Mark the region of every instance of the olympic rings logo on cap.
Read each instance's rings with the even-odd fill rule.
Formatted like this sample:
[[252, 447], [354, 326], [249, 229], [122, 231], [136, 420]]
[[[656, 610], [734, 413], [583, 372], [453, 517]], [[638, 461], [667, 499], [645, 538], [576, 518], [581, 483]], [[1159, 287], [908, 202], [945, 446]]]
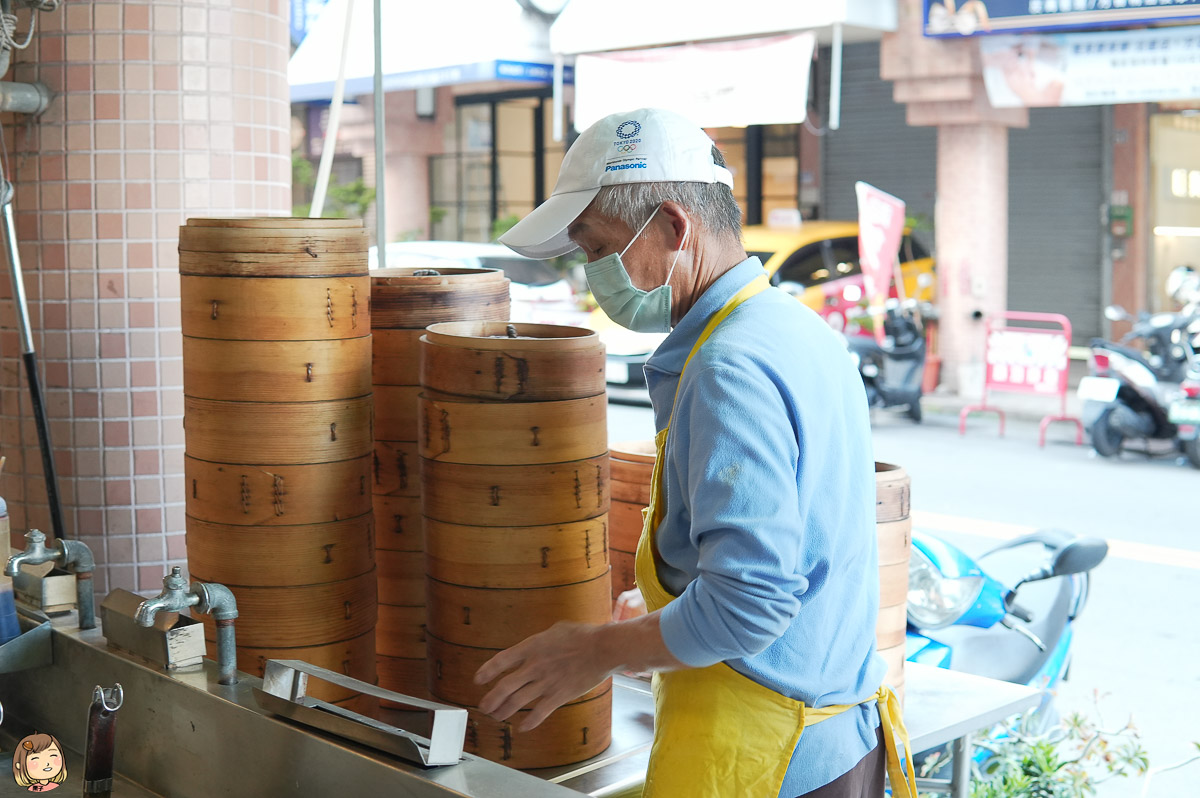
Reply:
[[[624, 139], [633, 138], [639, 134], [642, 126], [637, 120], [629, 120], [620, 124], [616, 129], [616, 134], [618, 138]], [[632, 126], [632, 131], [624, 132], [628, 126]]]
[[621, 153], [629, 153], [635, 151], [637, 148], [636, 144], [625, 144], [617, 147], [616, 150]]

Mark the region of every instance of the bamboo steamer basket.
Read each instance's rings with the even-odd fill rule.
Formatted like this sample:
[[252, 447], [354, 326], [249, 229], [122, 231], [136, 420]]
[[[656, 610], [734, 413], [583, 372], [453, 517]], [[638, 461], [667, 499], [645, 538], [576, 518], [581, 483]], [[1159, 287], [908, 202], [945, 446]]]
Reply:
[[524, 465], [576, 461], [604, 455], [608, 451], [605, 396], [601, 395], [579, 399], [509, 404], [421, 398], [418, 404], [418, 436], [420, 456], [426, 460], [477, 465]]
[[420, 384], [419, 362], [420, 356], [419, 340], [425, 333], [424, 329], [387, 329], [374, 325], [372, 332], [372, 382], [376, 385], [390, 385], [407, 386]]
[[376, 550], [421, 552], [424, 550], [423, 535], [424, 518], [422, 518], [420, 498], [376, 495], [372, 497], [376, 526]]
[[[203, 573], [220, 584], [271, 587], [306, 585], [343, 581], [370, 572], [374, 564], [372, 539], [375, 516], [369, 511], [356, 518], [328, 523], [293, 526], [236, 526], [189, 519], [186, 539], [189, 569]], [[269, 552], [268, 557], [231, 555], [251, 548], [258, 553]]]
[[504, 649], [561, 621], [601, 624], [611, 620], [611, 585], [606, 573], [599, 577], [578, 583], [534, 589], [496, 589], [468, 587], [428, 579], [429, 632], [447, 642], [484, 648]]
[[565, 705], [552, 713], [535, 729], [524, 733], [518, 730], [530, 711], [521, 709], [509, 721], [497, 721], [470, 707], [464, 749], [469, 753], [519, 769], [533, 769], [571, 764], [595, 757], [611, 745], [612, 693], [610, 689], [594, 698]]
[[322, 402], [288, 403], [226, 402], [185, 397], [186, 453], [192, 457], [213, 462], [273, 465], [339, 461], [370, 454], [373, 443], [371, 432], [371, 396]]
[[[237, 669], [258, 677], [263, 677], [266, 661], [270, 659], [295, 659], [361, 680], [370, 684], [376, 684], [375, 644], [373, 631], [342, 641], [322, 645], [281, 648], [269, 648], [237, 646]], [[359, 694], [314, 678], [309, 683], [309, 694], [322, 700], [334, 702], [343, 701]], [[206, 636], [206, 642], [210, 656], [215, 658], [215, 636]], [[210, 624], [205, 629], [207, 635], [215, 628]]]
[[636, 553], [637, 546], [644, 524], [642, 512], [646, 505], [614, 500], [611, 504], [609, 516], [611, 525], [611, 533], [610, 542], [614, 550], [629, 553]]
[[[429, 691], [426, 683], [427, 665], [426, 657], [410, 658], [391, 657], [377, 654], [377, 669], [379, 684], [387, 689], [406, 695], [427, 700], [434, 700], [434, 696]], [[381, 701], [382, 706], [390, 708], [398, 708], [393, 702]]]
[[[429, 633], [427, 640], [429, 653], [428, 658], [430, 676], [429, 692], [439, 699], [466, 706], [476, 706], [491, 688], [491, 685], [475, 685], [474, 676], [480, 667], [502, 650], [456, 645], [442, 640]], [[611, 678], [576, 699], [575, 702], [597, 697], [611, 689]]]
[[419, 460], [416, 443], [412, 442], [376, 440], [374, 448], [373, 467], [374, 478], [372, 494], [382, 496], [399, 496], [420, 498]]
[[426, 660], [426, 638], [425, 629], [427, 610], [425, 606], [401, 606], [380, 604], [378, 608], [378, 616], [376, 645], [378, 654], [390, 657]]
[[360, 516], [371, 511], [372, 456], [367, 455], [358, 458], [328, 463], [262, 466], [211, 462], [185, 455], [186, 508], [189, 516], [200, 521], [245, 526], [322, 524]]
[[612, 597], [614, 604], [622, 593], [637, 587], [635, 569], [636, 553], [625, 552], [613, 549], [610, 550]]
[[909, 562], [911, 551], [911, 482], [906, 472], [898, 466], [876, 462], [876, 499], [878, 554], [880, 581], [880, 604], [876, 638], [877, 648], [889, 666], [886, 681], [903, 701], [903, 693]]
[[375, 440], [412, 442], [417, 440], [418, 436], [417, 428], [418, 400], [421, 390], [419, 386], [398, 386], [376, 385], [374, 389], [374, 408]]
[[375, 553], [378, 570], [379, 600], [381, 604], [400, 606], [422, 606], [425, 602], [425, 556], [420, 552], [404, 552], [380, 550]]
[[486, 527], [450, 524], [426, 519], [426, 569], [429, 576], [440, 581], [457, 585], [490, 588], [541, 588], [586, 581], [603, 576], [608, 570], [608, 519], [603, 515], [585, 521], [555, 525], [520, 527]]
[[306, 341], [362, 337], [370, 334], [369, 277], [312, 277], [304, 279], [281, 279], [273, 277], [231, 277], [188, 275], [181, 275], [181, 327], [184, 336], [229, 340], [273, 340]]
[[[377, 599], [377, 577], [373, 569], [364, 574], [339, 581], [298, 586], [251, 586], [227, 585], [236, 597], [239, 614], [236, 623], [236, 635], [239, 644], [248, 647], [276, 648], [302, 646], [318, 646], [365, 635], [375, 628]], [[215, 627], [209, 616], [200, 616], [206, 627], [206, 636], [215, 637]], [[192, 569], [194, 581], [219, 581]]]
[[381, 329], [423, 329], [431, 324], [477, 319], [501, 320], [508, 317], [510, 308], [509, 289], [510, 282], [501, 270], [460, 268], [444, 269], [423, 269], [400, 267], [376, 269], [371, 271], [372, 313], [375, 327]]
[[[649, 482], [641, 483], [634, 483], [621, 480], [611, 476], [611, 495], [614, 502], [620, 501], [634, 505], [639, 508], [646, 507], [650, 504], [650, 489]], [[610, 465], [611, 473], [615, 473], [620, 467], [620, 461], [614, 460]]]
[[604, 348], [595, 332], [585, 329], [551, 325], [513, 324], [519, 338], [507, 338], [507, 323], [464, 322], [431, 325], [422, 342], [421, 382], [427, 391], [447, 396], [509, 402], [552, 401], [602, 395], [606, 390]]
[[238, 341], [183, 337], [184, 394], [193, 398], [234, 401], [267, 402], [305, 402], [342, 399], [370, 395], [371, 337], [365, 337], [304, 342], [270, 341]]
[[422, 465], [423, 506], [426, 517], [450, 523], [496, 526], [544, 525], [585, 520], [607, 513], [609, 505], [608, 484], [608, 459], [606, 455], [572, 462], [534, 465], [486, 466], [425, 461]]
[[367, 234], [360, 220], [343, 220], [275, 217], [241, 218], [202, 218], [192, 217], [180, 229], [179, 251], [180, 271], [184, 275], [297, 277], [341, 275], [365, 275], [368, 269]]

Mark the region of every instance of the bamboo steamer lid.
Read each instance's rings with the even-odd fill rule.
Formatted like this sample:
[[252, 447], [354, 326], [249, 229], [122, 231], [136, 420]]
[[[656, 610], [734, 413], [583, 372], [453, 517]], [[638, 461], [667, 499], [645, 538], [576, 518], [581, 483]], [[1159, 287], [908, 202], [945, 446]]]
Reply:
[[373, 463], [374, 473], [372, 491], [375, 495], [419, 497], [420, 493], [419, 467], [420, 463], [415, 442], [375, 440]]
[[422, 398], [418, 400], [418, 430], [419, 452], [422, 458], [444, 462], [483, 465], [518, 465], [565, 462], [603, 456], [607, 451], [607, 403], [603, 396], [548, 402], [512, 403], [480, 402]]
[[[377, 585], [376, 573], [372, 570], [362, 575], [335, 582], [299, 586], [267, 587], [228, 585], [236, 598], [239, 614], [235, 624], [238, 643], [248, 647], [278, 647], [317, 646], [364, 635], [375, 626]], [[202, 614], [206, 637], [215, 637], [215, 627], [209, 616]], [[195, 581], [218, 581], [200, 573], [192, 573]]]
[[910, 515], [911, 501], [911, 481], [905, 470], [899, 466], [877, 462], [875, 466], [876, 474], [876, 495], [877, 521], [881, 523], [907, 519]]
[[611, 453], [613, 458], [637, 464], [653, 466], [656, 459], [656, 446], [654, 440], [634, 440], [615, 443], [611, 446]]
[[[235, 526], [211, 523], [192, 518], [187, 519], [187, 545], [189, 570], [206, 574], [218, 583], [230, 585], [282, 586], [305, 585], [344, 580], [369, 572], [374, 564], [372, 543], [374, 516], [368, 512], [360, 517], [339, 521], [295, 526]], [[252, 549], [257, 552], [270, 552], [270, 557], [253, 557], [234, 554]]]
[[375, 439], [393, 441], [416, 441], [418, 437], [418, 401], [421, 391], [420, 386], [395, 386], [375, 385], [374, 390], [374, 407]]
[[189, 516], [201, 521], [244, 526], [322, 524], [363, 515], [371, 510], [372, 456], [367, 455], [357, 458], [326, 463], [274, 465], [249, 465], [212, 462], [185, 455], [186, 508]]
[[281, 279], [274, 277], [237, 277], [181, 275], [181, 331], [185, 336], [230, 340], [280, 340], [303, 341], [361, 337], [370, 334], [369, 297], [369, 277], [348, 276]]
[[237, 341], [183, 337], [184, 394], [191, 397], [216, 400], [268, 402], [306, 402], [360, 397], [371, 393], [370, 371], [371, 339], [367, 337], [304, 342], [272, 341]]
[[624, 592], [636, 588], [635, 565], [635, 553], [614, 550], [610, 550], [612, 590], [612, 597], [614, 601]]
[[371, 432], [371, 396], [354, 399], [305, 403], [223, 402], [185, 397], [186, 452], [193, 457], [207, 461], [267, 464], [296, 464], [340, 461], [370, 454], [373, 443]]
[[367, 234], [360, 220], [347, 220], [269, 217], [245, 218], [191, 218], [179, 231], [180, 272], [184, 274], [280, 276], [284, 277], [367, 273]]
[[[373, 632], [369, 631], [355, 638], [322, 645], [281, 648], [265, 648], [237, 646], [237, 666], [239, 670], [261, 678], [264, 674], [266, 661], [270, 659], [295, 659], [361, 680], [370, 684], [376, 684], [375, 642]], [[309, 682], [309, 694], [324, 701], [341, 701], [358, 694], [327, 682], [314, 679]], [[209, 636], [206, 640], [209, 656], [215, 658], [215, 639]], [[211, 627], [211, 623], [206, 629], [206, 634]]]
[[[475, 685], [474, 676], [478, 669], [502, 650], [456, 645], [442, 640], [431, 634], [427, 636], [428, 644], [429, 681], [430, 691], [437, 699], [465, 706], [476, 706], [491, 688], [491, 685]], [[576, 702], [597, 697], [611, 689], [611, 678], [574, 700]]]
[[449, 523], [497, 526], [542, 525], [586, 520], [608, 512], [608, 456], [602, 456], [572, 462], [535, 465], [496, 466], [465, 465], [426, 460], [422, 465], [422, 490], [425, 516]]
[[614, 550], [629, 553], [635, 553], [643, 529], [644, 523], [642, 512], [644, 505], [615, 500], [611, 502], [609, 515], [610, 523], [610, 544]]
[[380, 550], [375, 553], [378, 571], [379, 599], [381, 604], [400, 606], [416, 606], [425, 604], [425, 556], [420, 552], [403, 552]]
[[403, 551], [424, 551], [423, 528], [424, 521], [421, 511], [421, 501], [419, 497], [376, 496], [372, 497], [376, 526], [376, 548], [380, 550]]
[[420, 385], [419, 363], [421, 350], [418, 342], [424, 334], [424, 329], [388, 329], [376, 327], [372, 329], [372, 382], [376, 385]]
[[[434, 700], [427, 686], [427, 663], [425, 657], [415, 658], [405, 658], [377, 655], [377, 668], [379, 684], [382, 688], [409, 696], [429, 700]], [[388, 708], [399, 708], [394, 702], [381, 701], [381, 705]]]
[[472, 319], [506, 319], [510, 313], [509, 281], [501, 270], [457, 268], [445, 269], [423, 269], [404, 267], [371, 270], [371, 287], [373, 326], [378, 329], [423, 329], [431, 324]]
[[598, 755], [611, 745], [612, 689], [594, 698], [565, 705], [552, 713], [537, 728], [527, 732], [517, 731], [530, 710], [520, 710], [508, 721], [497, 721], [472, 708], [468, 708], [469, 713], [464, 751], [518, 769], [542, 768], [576, 763]]
[[654, 441], [627, 441], [613, 444], [610, 450], [612, 479], [630, 487], [621, 489], [624, 496], [635, 496], [638, 498], [621, 498], [626, 501], [643, 501], [646, 506], [649, 502], [649, 488], [656, 456]]
[[429, 632], [446, 641], [462, 645], [501, 649], [506, 648], [561, 621], [601, 624], [610, 620], [611, 604], [611, 586], [607, 572], [600, 577], [574, 584], [532, 589], [492, 589], [460, 586], [428, 579]]
[[450, 524], [426, 519], [426, 572], [434, 579], [459, 585], [492, 588], [536, 588], [575, 583], [603, 576], [608, 570], [608, 519], [602, 515], [585, 521], [554, 525], [519, 527], [485, 527]]
[[[481, 327], [465, 325], [434, 325], [423, 341], [420, 365], [420, 380], [429, 392], [450, 396], [514, 402], [558, 400], [601, 395], [606, 391], [604, 348], [597, 337], [570, 335], [588, 342], [586, 347], [572, 345], [569, 356], [560, 350], [528, 347], [525, 339], [513, 340], [507, 348], [497, 348], [491, 344], [477, 345], [475, 336], [455, 334], [455, 330], [477, 330], [504, 335], [505, 325]], [[574, 330], [578, 328], [555, 328], [544, 325], [519, 325], [515, 325], [517, 331]]]
[[427, 611], [425, 606], [401, 606], [380, 604], [378, 608], [378, 620], [376, 630], [376, 643], [377, 653], [384, 656], [425, 660], [426, 655], [426, 639], [425, 630]]

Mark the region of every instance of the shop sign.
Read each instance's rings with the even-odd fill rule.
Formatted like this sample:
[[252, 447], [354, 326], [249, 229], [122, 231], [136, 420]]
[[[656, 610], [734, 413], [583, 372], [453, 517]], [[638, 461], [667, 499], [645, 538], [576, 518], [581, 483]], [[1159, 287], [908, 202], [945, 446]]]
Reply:
[[[864, 283], [864, 292], [869, 306], [875, 315], [881, 314], [885, 302], [889, 294], [894, 266], [898, 256], [904, 228], [906, 205], [903, 201], [864, 182], [860, 181], [855, 184], [859, 215], [859, 254]], [[881, 340], [884, 333], [883, 324], [875, 324], [876, 340]]]
[[1177, 27], [1106, 32], [991, 37], [980, 42], [986, 88], [991, 106], [999, 108], [1077, 106], [1166, 101], [1200, 97], [1200, 26]]
[[1004, 33], [1031, 32], [1071, 28], [1105, 28], [1134, 26], [1160, 22], [1200, 18], [1200, 0], [966, 0], [960, 3], [955, 0], [924, 0], [924, 34], [930, 37], [957, 37]]

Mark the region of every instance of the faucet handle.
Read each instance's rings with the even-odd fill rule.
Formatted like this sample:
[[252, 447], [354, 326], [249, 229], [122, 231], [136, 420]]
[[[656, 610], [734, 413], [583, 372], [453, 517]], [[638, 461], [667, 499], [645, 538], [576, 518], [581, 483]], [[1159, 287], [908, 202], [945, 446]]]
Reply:
[[44, 548], [44, 545], [46, 538], [45, 534], [36, 528], [31, 528], [24, 536], [28, 542], [29, 549], [38, 548]]
[[173, 591], [178, 590], [185, 590], [188, 586], [188, 582], [183, 578], [180, 566], [173, 566], [170, 574], [164, 576], [163, 581], [164, 589]]

